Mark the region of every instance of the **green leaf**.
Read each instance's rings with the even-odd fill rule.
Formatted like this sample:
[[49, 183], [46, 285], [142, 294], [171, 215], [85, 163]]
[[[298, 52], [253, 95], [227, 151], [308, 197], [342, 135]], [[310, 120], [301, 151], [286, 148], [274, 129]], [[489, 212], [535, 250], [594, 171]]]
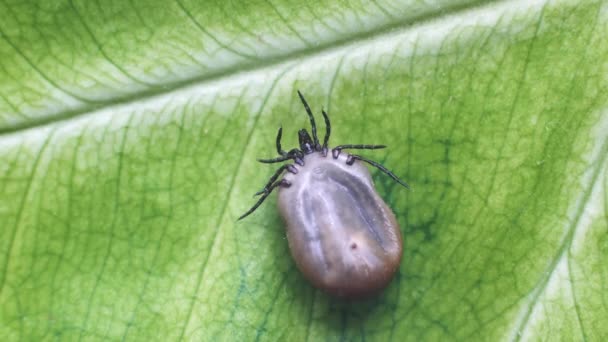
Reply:
[[[332, 340], [608, 340], [608, 110], [608, 4], [604, 1], [396, 1], [356, 2], [275, 0], [243, 2], [205, 1], [6, 1], [0, 4], [0, 340]], [[297, 130], [309, 124], [295, 91], [301, 89], [316, 113], [327, 108], [332, 121], [332, 144], [359, 143], [388, 144], [389, 150], [367, 152], [413, 186], [409, 192], [374, 170], [377, 189], [396, 212], [406, 242], [401, 268], [386, 292], [357, 304], [337, 300], [311, 287], [292, 261], [274, 196], [244, 221], [235, 220], [256, 201], [251, 197], [271, 175], [276, 166], [256, 163], [256, 158], [273, 157], [276, 129], [283, 124], [284, 147], [295, 147]]]

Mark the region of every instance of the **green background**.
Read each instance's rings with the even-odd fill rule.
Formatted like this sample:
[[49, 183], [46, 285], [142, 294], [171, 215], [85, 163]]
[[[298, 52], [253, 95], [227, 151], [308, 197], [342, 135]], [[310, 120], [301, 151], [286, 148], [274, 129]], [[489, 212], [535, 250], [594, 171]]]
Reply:
[[[274, 0], [238, 2], [212, 1], [5, 1], [0, 2], [0, 340], [295, 340], [581, 340], [608, 340], [608, 5], [607, 1], [306, 1]], [[296, 146], [296, 131], [308, 124], [295, 90], [302, 90], [316, 114], [327, 108], [333, 124], [332, 144], [361, 143], [390, 145], [388, 149], [364, 154], [384, 164], [412, 186], [408, 192], [377, 171], [372, 171], [379, 192], [396, 212], [405, 239], [403, 262], [388, 290], [376, 297], [356, 304], [336, 300], [312, 288], [294, 267], [273, 195], [255, 214], [240, 222], [235, 219], [254, 203], [252, 196], [270, 176], [276, 167], [257, 163], [256, 158], [273, 157], [276, 129], [283, 124], [285, 148]]]

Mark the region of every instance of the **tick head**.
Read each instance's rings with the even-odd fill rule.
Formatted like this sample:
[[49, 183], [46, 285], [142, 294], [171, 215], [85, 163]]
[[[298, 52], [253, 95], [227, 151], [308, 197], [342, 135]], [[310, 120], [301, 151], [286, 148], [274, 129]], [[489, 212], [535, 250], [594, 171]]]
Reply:
[[302, 129], [298, 131], [298, 133], [299, 143], [301, 151], [305, 154], [309, 154], [313, 152], [314, 152], [314, 144], [309, 133], [305, 130], [307, 129]]

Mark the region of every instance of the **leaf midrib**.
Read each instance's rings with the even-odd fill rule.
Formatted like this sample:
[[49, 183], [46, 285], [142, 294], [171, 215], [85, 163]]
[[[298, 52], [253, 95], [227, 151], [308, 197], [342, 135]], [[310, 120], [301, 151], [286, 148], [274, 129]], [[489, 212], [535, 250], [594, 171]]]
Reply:
[[[123, 106], [177, 91], [195, 85], [215, 82], [236, 74], [252, 72], [293, 61], [320, 55], [329, 51], [347, 48], [356, 42], [373, 40], [386, 35], [393, 34], [397, 31], [404, 31], [410, 28], [441, 18], [456, 16], [494, 3], [509, 2], [507, 1], [497, 1], [479, 0], [464, 4], [457, 4], [415, 16], [403, 22], [391, 22], [379, 26], [372, 30], [362, 32], [340, 39], [313, 47], [308, 47], [303, 50], [297, 50], [278, 56], [269, 56], [255, 62], [243, 64], [211, 72], [204, 75], [166, 84], [158, 85], [154, 88], [113, 98], [106, 101], [94, 101], [88, 100], [89, 106], [84, 106], [78, 109], [55, 112], [7, 127], [0, 127], [0, 137], [37, 127], [43, 126], [93, 113], [93, 112], [113, 106]], [[42, 77], [46, 75], [34, 65], [29, 63]], [[55, 82], [45, 78], [53, 86]]]

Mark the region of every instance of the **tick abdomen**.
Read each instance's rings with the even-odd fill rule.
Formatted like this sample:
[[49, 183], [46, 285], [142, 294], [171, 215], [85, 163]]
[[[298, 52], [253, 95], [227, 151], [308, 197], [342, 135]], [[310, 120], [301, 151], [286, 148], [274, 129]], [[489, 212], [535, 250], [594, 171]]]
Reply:
[[402, 253], [402, 245], [401, 232], [393, 213], [376, 192], [367, 167], [358, 162], [348, 165], [346, 155], [341, 155], [336, 158], [316, 152], [305, 156], [303, 166], [296, 166], [297, 173], [286, 173], [283, 178], [290, 182], [292, 186], [280, 188], [278, 202], [281, 215], [286, 223], [287, 235], [292, 255], [298, 267], [309, 280], [318, 287], [334, 295], [346, 297], [360, 296], [377, 292], [387, 285], [399, 264]]

